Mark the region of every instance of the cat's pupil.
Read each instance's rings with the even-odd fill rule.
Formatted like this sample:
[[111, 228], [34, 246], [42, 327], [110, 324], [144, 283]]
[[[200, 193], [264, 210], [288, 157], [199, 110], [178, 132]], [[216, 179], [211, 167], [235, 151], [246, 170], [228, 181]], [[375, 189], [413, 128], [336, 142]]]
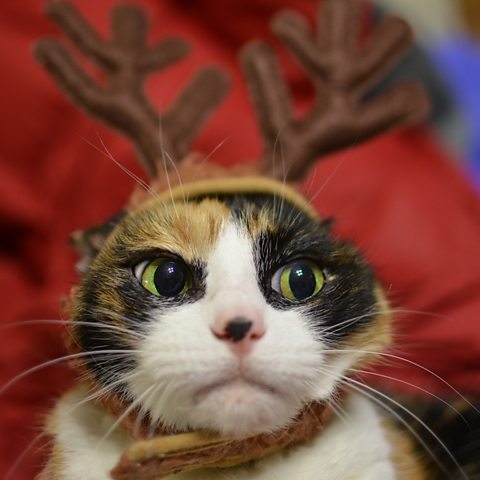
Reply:
[[160, 295], [170, 297], [178, 295], [184, 288], [187, 280], [186, 273], [182, 265], [174, 261], [168, 261], [160, 264], [156, 270], [153, 278], [156, 289]]
[[289, 279], [289, 285], [292, 292], [296, 299], [301, 300], [312, 296], [315, 291], [316, 285], [316, 279], [311, 266], [306, 262], [297, 262], [292, 264]]

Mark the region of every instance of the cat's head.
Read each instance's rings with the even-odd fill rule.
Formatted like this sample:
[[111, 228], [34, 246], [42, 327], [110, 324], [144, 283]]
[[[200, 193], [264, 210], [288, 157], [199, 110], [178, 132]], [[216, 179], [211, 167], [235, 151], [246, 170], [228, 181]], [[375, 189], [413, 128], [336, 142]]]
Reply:
[[381, 290], [367, 264], [351, 245], [336, 240], [330, 235], [328, 225], [316, 216], [306, 201], [281, 183], [264, 179], [237, 179], [232, 183], [216, 181], [188, 191], [178, 188], [170, 195], [155, 197], [122, 219], [87, 271], [74, 300], [74, 337], [81, 350], [93, 353], [85, 362], [87, 369], [102, 387], [109, 387], [126, 402], [133, 402], [154, 420], [176, 429], [214, 430], [222, 434], [239, 436], [274, 430], [285, 425], [309, 402], [331, 397], [341, 385], [342, 376], [349, 368], [365, 359], [368, 353], [384, 348], [390, 337], [388, 309]]

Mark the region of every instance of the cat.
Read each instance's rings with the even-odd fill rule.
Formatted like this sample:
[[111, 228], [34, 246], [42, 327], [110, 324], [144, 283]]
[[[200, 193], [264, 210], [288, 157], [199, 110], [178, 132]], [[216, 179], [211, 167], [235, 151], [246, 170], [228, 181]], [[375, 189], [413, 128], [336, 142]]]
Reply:
[[[350, 373], [368, 363], [391, 343], [391, 314], [382, 289], [367, 263], [353, 246], [330, 235], [330, 221], [321, 221], [302, 197], [282, 183], [270, 179], [235, 179], [236, 189], [230, 192], [223, 180], [211, 180], [198, 189], [192, 184], [151, 199], [121, 218], [86, 272], [72, 299], [72, 338], [80, 357], [86, 380], [62, 398], [48, 421], [48, 432], [54, 441], [53, 462], [56, 480], [107, 480], [123, 452], [135, 441], [121, 421], [95, 400], [107, 393], [119, 399], [140, 417], [149, 417], [150, 435], [158, 422], [172, 431], [215, 431], [222, 437], [242, 437], [277, 431], [287, 426], [305, 405], [324, 400], [337, 412], [319, 436], [259, 460], [228, 468], [204, 469], [164, 477], [173, 480], [228, 479], [303, 479], [406, 479], [461, 478], [433, 469], [426, 442], [417, 442], [395, 424], [395, 417], [380, 413], [374, 398], [365, 398], [357, 381], [349, 378]], [[451, 455], [441, 439], [435, 438], [433, 444], [438, 458]], [[462, 422], [450, 413], [450, 428]], [[459, 464], [454, 462], [452, 473], [462, 472]]]
[[[350, 368], [361, 366], [390, 343], [390, 315], [383, 291], [358, 251], [349, 244], [335, 240], [329, 233], [329, 224], [314, 216], [303, 199], [279, 182], [262, 179], [263, 193], [250, 192], [246, 179], [236, 192], [226, 193], [211, 187], [184, 200], [183, 192], [172, 200], [154, 198], [121, 219], [84, 276], [72, 302], [73, 341], [82, 352], [92, 353], [83, 363], [98, 385], [139, 408], [153, 424], [157, 421], [177, 431], [202, 430], [219, 432], [223, 436], [239, 437], [274, 431], [288, 425], [306, 403], [335, 398]], [[171, 479], [333, 479], [424, 478], [422, 468], [408, 452], [411, 447], [404, 435], [387, 425], [372, 403], [353, 391], [338, 405], [343, 413], [329, 423], [323, 434], [309, 443], [244, 466], [179, 474]], [[112, 429], [116, 419], [92, 400], [85, 402], [85, 388], [75, 389], [59, 403], [49, 423], [60, 465], [59, 479], [105, 479], [132, 439], [121, 424]], [[406, 452], [398, 466], [399, 449]]]

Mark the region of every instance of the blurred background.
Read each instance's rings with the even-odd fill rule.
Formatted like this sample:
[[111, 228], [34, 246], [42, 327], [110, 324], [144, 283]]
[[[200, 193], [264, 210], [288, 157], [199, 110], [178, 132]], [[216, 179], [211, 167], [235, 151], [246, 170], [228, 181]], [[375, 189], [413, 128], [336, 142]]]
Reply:
[[[409, 20], [417, 36], [414, 48], [378, 90], [405, 77], [422, 81], [432, 100], [432, 113], [426, 124], [399, 132], [392, 132], [322, 159], [303, 188], [322, 216], [335, 216], [335, 234], [354, 242], [369, 260], [385, 286], [393, 306], [397, 308], [395, 352], [427, 368], [464, 393], [480, 394], [480, 207], [480, 8], [479, 0], [379, 0], [365, 5], [364, 36], [388, 13], [398, 14]], [[38, 436], [45, 415], [72, 380], [64, 361], [22, 376], [23, 371], [64, 355], [65, 327], [57, 322], [69, 319], [65, 305], [70, 289], [78, 280], [74, 266], [77, 259], [68, 241], [72, 232], [104, 221], [118, 212], [127, 201], [135, 183], [102, 152], [102, 141], [116, 160], [139, 176], [144, 176], [127, 141], [78, 112], [31, 57], [32, 42], [41, 37], [61, 35], [55, 25], [43, 15], [44, 0], [1, 1], [0, 6], [0, 106], [0, 306], [0, 478], [31, 480], [42, 464], [49, 440]], [[254, 36], [272, 44], [278, 53], [299, 111], [304, 111], [312, 102], [312, 89], [308, 79], [269, 31], [269, 19], [281, 8], [294, 8], [308, 17], [313, 26], [317, 2], [310, 0], [130, 0], [148, 11], [151, 18], [151, 41], [174, 35], [186, 38], [192, 46], [191, 56], [153, 76], [146, 88], [156, 107], [166, 109], [188, 80], [202, 65], [215, 63], [229, 72], [233, 83], [230, 94], [195, 141], [195, 149], [207, 153], [214, 151], [213, 159], [224, 164], [252, 161], [260, 155], [260, 138], [237, 59], [239, 48]], [[388, 387], [405, 390], [406, 382], [445, 396], [453, 392], [436, 377], [410, 364], [402, 363], [381, 370], [398, 379]], [[109, 36], [109, 13], [116, 0], [75, 0], [71, 1], [102, 35]]]
[[433, 70], [431, 74], [444, 86], [433, 94], [434, 102], [437, 107], [433, 121], [440, 134], [440, 139], [462, 165], [469, 179], [480, 189], [480, 91], [478, 84], [480, 73], [479, 55], [480, 17], [480, 2], [473, 0], [424, 0], [420, 2], [413, 0], [375, 0], [380, 9], [397, 14], [408, 20], [415, 32], [419, 48], [424, 52]]

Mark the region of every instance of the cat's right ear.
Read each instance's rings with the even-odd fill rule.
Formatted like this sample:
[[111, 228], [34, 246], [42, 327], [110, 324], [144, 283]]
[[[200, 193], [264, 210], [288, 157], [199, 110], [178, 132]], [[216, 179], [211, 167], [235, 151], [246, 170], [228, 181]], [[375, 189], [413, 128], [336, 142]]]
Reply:
[[335, 223], [335, 218], [333, 217], [329, 217], [327, 218], [322, 220], [321, 223], [322, 228], [323, 228], [330, 233], [334, 223]]
[[83, 275], [88, 269], [90, 265], [98, 253], [113, 230], [121, 220], [127, 215], [127, 211], [123, 211], [101, 224], [87, 229], [75, 231], [70, 238], [72, 244], [79, 256], [79, 260], [76, 265], [76, 270]]

